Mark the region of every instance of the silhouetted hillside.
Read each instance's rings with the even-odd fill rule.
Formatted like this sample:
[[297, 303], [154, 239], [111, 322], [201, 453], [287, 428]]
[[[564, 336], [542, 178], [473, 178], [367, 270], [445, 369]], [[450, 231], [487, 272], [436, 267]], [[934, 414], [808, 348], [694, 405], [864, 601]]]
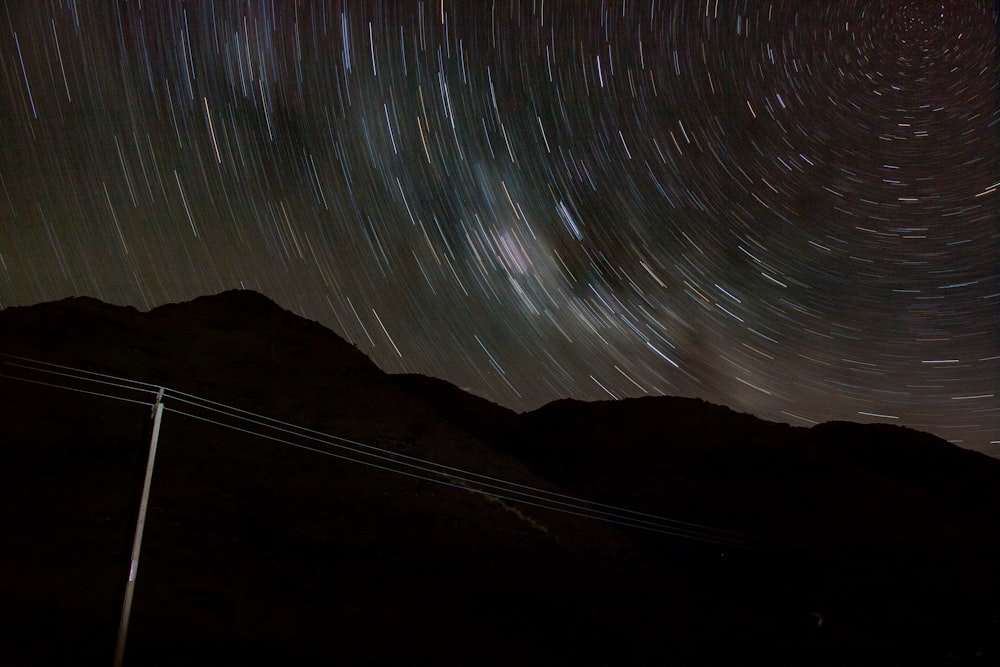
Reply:
[[[807, 429], [772, 423], [698, 400], [665, 397], [591, 403], [561, 400], [521, 416], [434, 378], [386, 374], [339, 336], [251, 292], [231, 292], [143, 312], [83, 298], [0, 311], [0, 352], [168, 387], [127, 653], [129, 664], [309, 663], [578, 664], [709, 664], [766, 660], [771, 664], [978, 664], [999, 659], [1000, 462], [922, 433], [896, 427], [834, 423]], [[101, 375], [107, 385], [85, 384], [71, 370], [43, 372], [8, 355], [0, 368], [0, 625], [0, 664], [107, 664], [112, 659], [150, 430], [149, 407], [36, 383], [40, 381], [153, 401]], [[587, 512], [549, 501], [580, 497], [643, 513], [625, 515], [663, 528], [650, 514], [683, 521], [664, 533], [607, 523], [579, 515], [614, 509], [589, 504]], [[433, 476], [440, 484], [388, 471], [399, 462], [441, 464], [490, 478]], [[318, 437], [319, 432], [342, 436], [387, 453], [358, 464], [352, 450]], [[195, 396], [253, 412], [245, 422]], [[470, 494], [469, 487], [492, 479], [518, 484]], [[560, 496], [511, 496], [529, 487]]]

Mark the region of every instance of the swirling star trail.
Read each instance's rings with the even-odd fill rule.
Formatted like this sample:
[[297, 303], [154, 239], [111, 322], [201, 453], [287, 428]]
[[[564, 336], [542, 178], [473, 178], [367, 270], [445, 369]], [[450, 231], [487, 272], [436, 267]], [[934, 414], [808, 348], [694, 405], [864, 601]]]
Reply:
[[81, 294], [144, 308], [236, 287], [252, 288], [346, 336], [388, 371], [429, 373], [519, 410], [564, 396], [594, 399], [653, 394], [697, 396], [775, 420], [804, 425], [833, 418], [897, 423], [931, 431], [962, 445], [995, 452], [1000, 436], [1000, 159], [996, 6], [988, 1], [553, 0], [274, 2], [25, 1], [5, 3], [0, 27], [0, 186], [0, 306], [26, 304]]

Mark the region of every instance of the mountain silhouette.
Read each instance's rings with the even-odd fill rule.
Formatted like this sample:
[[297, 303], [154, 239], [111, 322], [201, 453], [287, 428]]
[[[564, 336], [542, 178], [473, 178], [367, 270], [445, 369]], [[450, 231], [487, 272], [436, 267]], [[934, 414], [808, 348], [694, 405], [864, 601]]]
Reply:
[[[588, 403], [564, 399], [522, 415], [423, 375], [387, 375], [349, 342], [253, 292], [233, 291], [142, 312], [82, 297], [0, 311], [0, 600], [0, 664], [107, 664], [113, 655], [150, 435], [150, 396], [122, 378], [168, 388], [126, 652], [126, 664], [312, 664], [401, 663], [478, 664], [717, 664], [761, 659], [773, 664], [984, 664], [1000, 655], [1000, 461], [903, 427], [836, 422], [805, 428], [771, 423], [693, 398], [657, 397]], [[442, 475], [418, 472], [436, 464], [449, 467]]]

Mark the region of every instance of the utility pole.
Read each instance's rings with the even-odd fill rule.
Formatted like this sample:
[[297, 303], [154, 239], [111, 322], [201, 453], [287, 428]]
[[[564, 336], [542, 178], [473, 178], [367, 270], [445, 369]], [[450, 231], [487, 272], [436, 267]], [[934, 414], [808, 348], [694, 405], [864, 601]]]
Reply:
[[144, 482], [136, 525], [131, 556], [129, 575], [123, 605], [117, 641], [114, 663], [114, 667], [120, 667], [123, 660], [128, 627], [138, 568], [141, 545], [157, 447], [157, 443], [162, 419], [164, 388], [160, 386], [153, 409], [153, 425]]

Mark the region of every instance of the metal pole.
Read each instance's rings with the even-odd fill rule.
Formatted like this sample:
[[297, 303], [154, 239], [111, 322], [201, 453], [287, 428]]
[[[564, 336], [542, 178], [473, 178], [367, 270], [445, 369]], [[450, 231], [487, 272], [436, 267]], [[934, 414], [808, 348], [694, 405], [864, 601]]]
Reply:
[[162, 401], [164, 390], [161, 386], [158, 392], [153, 410], [154, 419], [144, 482], [136, 525], [132, 550], [129, 574], [122, 610], [114, 662], [114, 667], [120, 667], [123, 660], [129, 620], [137, 575], [141, 545], [156, 453], [163, 408]]

